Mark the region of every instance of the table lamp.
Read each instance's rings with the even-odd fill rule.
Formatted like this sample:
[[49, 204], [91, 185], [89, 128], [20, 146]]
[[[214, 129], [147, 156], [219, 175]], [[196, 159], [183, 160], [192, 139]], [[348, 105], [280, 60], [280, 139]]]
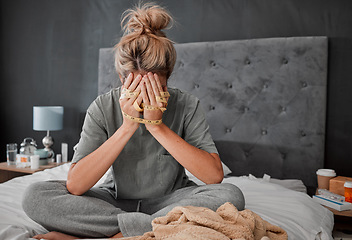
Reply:
[[48, 152], [52, 153], [51, 156], [52, 157], [54, 156], [54, 152], [51, 148], [54, 142], [53, 138], [49, 135], [49, 131], [54, 131], [61, 130], [63, 127], [63, 120], [64, 108], [61, 106], [33, 106], [33, 130], [38, 131], [47, 131], [47, 135], [43, 138], [42, 142]]

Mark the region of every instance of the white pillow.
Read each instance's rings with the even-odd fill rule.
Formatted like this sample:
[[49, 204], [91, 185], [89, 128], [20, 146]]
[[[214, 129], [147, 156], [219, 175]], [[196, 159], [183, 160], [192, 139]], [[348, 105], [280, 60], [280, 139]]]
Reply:
[[[199, 185], [204, 185], [205, 183], [198, 179], [186, 169], [185, 170], [186, 174], [189, 178], [192, 181]], [[233, 172], [222, 162], [221, 161], [222, 165], [224, 174], [224, 176], [231, 174]]]
[[231, 174], [233, 172], [228, 168], [230, 167], [226, 166], [222, 161], [223, 173], [224, 171], [224, 176]]

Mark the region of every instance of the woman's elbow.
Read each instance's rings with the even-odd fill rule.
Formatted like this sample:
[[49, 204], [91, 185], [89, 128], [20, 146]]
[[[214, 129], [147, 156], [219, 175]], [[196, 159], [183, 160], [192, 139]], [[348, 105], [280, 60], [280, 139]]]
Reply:
[[66, 183], [66, 187], [69, 193], [73, 194], [71, 195], [75, 195], [79, 196], [85, 193], [86, 192], [82, 191], [82, 187], [80, 186], [79, 185], [80, 181], [77, 181], [77, 176], [75, 181], [75, 178], [74, 169], [76, 165], [76, 163], [75, 163], [73, 164], [72, 164], [69, 170]]
[[224, 177], [224, 174], [223, 169], [219, 155], [215, 153], [210, 153], [210, 154], [213, 158], [214, 159], [216, 164], [215, 165], [213, 168], [213, 172], [209, 178], [209, 182], [205, 184], [218, 184], [222, 182]]
[[216, 174], [214, 174], [210, 177], [208, 179], [205, 183], [208, 184], [218, 184], [222, 182], [224, 177], [223, 175], [223, 171], [222, 168], [220, 172], [219, 170]]
[[222, 182], [224, 177], [222, 172], [221, 174], [217, 174], [217, 175], [214, 179], [214, 184], [218, 184]]
[[73, 181], [67, 180], [66, 185], [66, 187], [68, 191], [70, 194], [79, 196], [83, 194], [84, 192], [76, 185], [78, 184], [74, 184]]

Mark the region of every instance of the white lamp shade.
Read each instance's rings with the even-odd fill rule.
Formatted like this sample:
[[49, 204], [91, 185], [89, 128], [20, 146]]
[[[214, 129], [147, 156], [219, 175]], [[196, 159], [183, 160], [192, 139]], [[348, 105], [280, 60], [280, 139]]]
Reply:
[[34, 106], [33, 109], [33, 129], [37, 131], [50, 131], [61, 130], [63, 127], [63, 120], [64, 108], [61, 106]]

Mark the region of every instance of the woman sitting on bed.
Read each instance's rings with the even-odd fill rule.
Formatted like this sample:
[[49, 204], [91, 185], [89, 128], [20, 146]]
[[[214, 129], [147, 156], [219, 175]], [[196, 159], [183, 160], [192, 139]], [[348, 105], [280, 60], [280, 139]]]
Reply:
[[[166, 85], [175, 63], [176, 53], [173, 44], [161, 30], [167, 27], [171, 19], [166, 10], [156, 5], [145, 5], [128, 12], [123, 20], [125, 33], [115, 48], [115, 65], [123, 86], [100, 96], [89, 106], [79, 142], [76, 146], [67, 182], [61, 181], [40, 182], [30, 186], [24, 197], [23, 207], [28, 216], [52, 232], [34, 238], [59, 239], [79, 237], [114, 237], [142, 235], [146, 232], [152, 230], [151, 221], [156, 217], [164, 216], [176, 206], [184, 206], [189, 205], [206, 207], [215, 210], [225, 202], [231, 202], [241, 211], [244, 207], [243, 193], [235, 186], [230, 184], [219, 184], [223, 178], [222, 165], [216, 148], [209, 132], [209, 127], [201, 110], [198, 99], [177, 89], [168, 89]], [[189, 180], [185, 173], [185, 168], [208, 185], [198, 186]], [[103, 185], [93, 187], [111, 167], [112, 177]]]

